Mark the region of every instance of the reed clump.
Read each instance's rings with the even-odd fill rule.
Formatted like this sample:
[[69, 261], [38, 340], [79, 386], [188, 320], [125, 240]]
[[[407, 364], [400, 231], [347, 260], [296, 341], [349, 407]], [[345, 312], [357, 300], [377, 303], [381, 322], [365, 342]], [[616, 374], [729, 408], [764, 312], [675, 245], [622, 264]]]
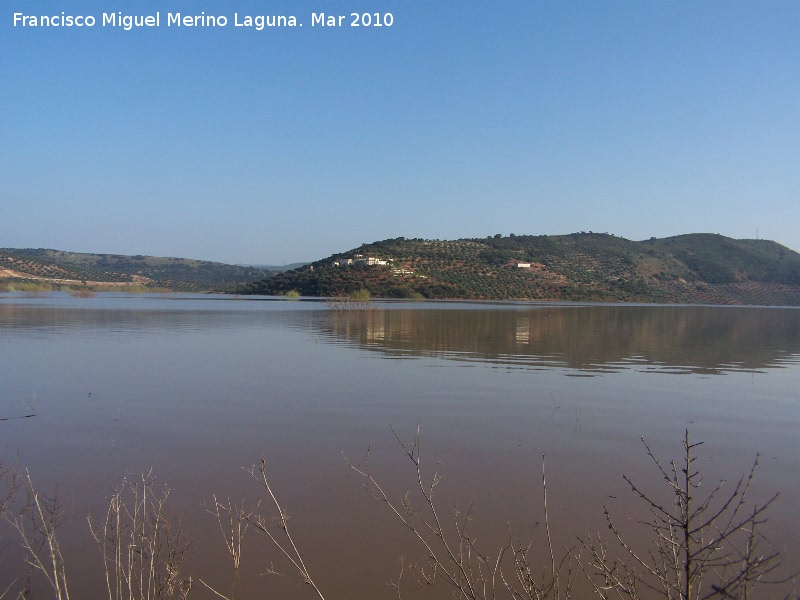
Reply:
[[92, 288], [88, 287], [80, 287], [74, 288], [68, 290], [69, 295], [76, 298], [92, 298], [96, 296], [95, 292]]
[[379, 310], [376, 304], [372, 302], [370, 294], [368, 290], [362, 288], [354, 291], [348, 294], [342, 294], [328, 298], [326, 304], [330, 310], [340, 313], [371, 313]]

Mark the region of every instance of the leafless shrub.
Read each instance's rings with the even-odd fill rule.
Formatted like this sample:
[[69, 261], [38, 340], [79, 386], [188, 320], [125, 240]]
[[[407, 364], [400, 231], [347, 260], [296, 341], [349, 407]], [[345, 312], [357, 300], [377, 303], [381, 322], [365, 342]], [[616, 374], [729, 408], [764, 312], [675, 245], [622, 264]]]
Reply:
[[[422, 584], [433, 585], [440, 579], [451, 588], [456, 599], [485, 600], [503, 597], [537, 600], [571, 598], [575, 575], [571, 567], [572, 553], [569, 549], [558, 561], [550, 538], [546, 501], [546, 480], [543, 473], [545, 516], [551, 561], [549, 566], [544, 568], [541, 577], [537, 576], [528, 559], [532, 544], [515, 543], [509, 530], [508, 543], [493, 554], [487, 554], [479, 549], [470, 529], [474, 511], [471, 505], [463, 514], [454, 508], [452, 525], [446, 527], [435, 498], [436, 487], [443, 481], [437, 464], [429, 478], [423, 476], [420, 430], [419, 426], [411, 443], [403, 443], [393, 428], [393, 434], [412, 463], [415, 474], [415, 493], [407, 492], [397, 501], [391, 499], [373, 475], [369, 465], [370, 449], [368, 449], [363, 465], [356, 465], [345, 456], [346, 463], [355, 472], [365, 479], [365, 487], [376, 500], [383, 502], [420, 543], [424, 552], [423, 562], [408, 566]], [[512, 565], [515, 577], [505, 577], [502, 567], [507, 555]], [[399, 579], [392, 584], [400, 598]]]
[[[0, 457], [0, 553], [1, 555], [10, 543], [5, 540], [5, 535], [7, 531], [9, 520], [8, 515], [11, 510], [13, 501], [17, 494], [18, 488], [18, 464], [9, 465]], [[16, 580], [12, 580], [5, 589], [0, 589], [0, 599], [4, 598], [6, 595], [16, 583]]]
[[244, 507], [244, 502], [237, 504], [229, 500], [224, 504], [218, 501], [216, 496], [213, 496], [213, 508], [206, 511], [215, 516], [219, 525], [227, 550], [231, 557], [233, 571], [229, 595], [224, 595], [211, 586], [203, 579], [198, 579], [202, 584], [216, 595], [227, 600], [235, 600], [238, 594], [239, 570], [242, 553], [242, 543], [249, 524]]
[[69, 295], [73, 297], [80, 298], [92, 298], [96, 296], [95, 291], [88, 287], [79, 287], [75, 288], [72, 288], [68, 290]]
[[3, 458], [0, 458], [0, 523], [6, 523], [7, 514], [18, 489], [18, 464], [9, 465]]
[[[270, 541], [292, 564], [303, 583], [309, 585], [321, 600], [324, 600], [324, 596], [313, 579], [292, 536], [288, 525], [290, 517], [282, 508], [268, 480], [266, 464], [266, 460], [263, 456], [259, 465], [251, 467], [249, 474], [265, 489], [278, 515], [274, 517], [267, 517], [258, 512], [245, 514], [246, 521], [257, 530], [267, 536]], [[281, 575], [270, 566], [268, 573]]]
[[[707, 494], [700, 497], [701, 478], [693, 451], [702, 443], [690, 443], [688, 430], [684, 435], [682, 461], [663, 466], [642, 437], [645, 449], [666, 484], [670, 500], [662, 502], [624, 475], [624, 480], [651, 511], [651, 520], [639, 522], [652, 534], [649, 547], [641, 551], [628, 541], [606, 508], [605, 512], [610, 542], [598, 535], [581, 539], [577, 548], [568, 548], [562, 553], [555, 552], [550, 529], [545, 464], [542, 460], [542, 499], [548, 558], [543, 566], [535, 567], [531, 543], [516, 542], [509, 527], [507, 541], [491, 555], [480, 549], [472, 532], [473, 506], [442, 518], [436, 489], [443, 480], [437, 463], [431, 473], [424, 473], [419, 425], [411, 442], [404, 444], [393, 428], [392, 432], [413, 466], [413, 489], [393, 501], [371, 472], [369, 447], [362, 466], [345, 459], [347, 466], [364, 479], [364, 487], [394, 515], [422, 546], [422, 560], [409, 565], [403, 557], [398, 578], [390, 583], [399, 600], [404, 573], [411, 573], [421, 584], [445, 583], [459, 600], [571, 600], [579, 573], [585, 574], [596, 595], [604, 600], [663, 597], [672, 600], [753, 599], [758, 585], [786, 582], [790, 577], [779, 577], [780, 555], [761, 534], [766, 512], [778, 495], [762, 503], [751, 503], [749, 496], [758, 462], [727, 492], [722, 481]], [[109, 600], [186, 600], [193, 582], [180, 576], [181, 565], [192, 542], [182, 533], [180, 522], [164, 512], [169, 489], [159, 487], [149, 470], [138, 479], [127, 478], [110, 493], [105, 518], [97, 524], [89, 517], [90, 531], [101, 548]], [[17, 468], [0, 462], [0, 515], [19, 535], [27, 564], [46, 579], [56, 600], [69, 600], [65, 563], [55, 534], [63, 518], [63, 504], [55, 490], [49, 497], [35, 487], [28, 472], [19, 478]], [[269, 480], [265, 458], [247, 471], [268, 496], [266, 503], [277, 516], [263, 514], [260, 503], [253, 512], [246, 511], [243, 504], [215, 500], [209, 512], [216, 517], [234, 568], [229, 595], [223, 594], [201, 579], [202, 584], [221, 599], [234, 600], [239, 592], [238, 580], [243, 538], [249, 527], [266, 536], [320, 600], [325, 598], [313, 579], [289, 528], [290, 517], [281, 506]], [[30, 585], [15, 597], [21, 600], [29, 597]], [[18, 583], [14, 580], [0, 595], [1, 600]], [[266, 573], [281, 575], [270, 563]], [[26, 494], [16, 507], [21, 485]]]
[[579, 557], [574, 548], [566, 548], [561, 556], [556, 555], [551, 536], [547, 496], [547, 486], [544, 455], [542, 461], [542, 480], [544, 520], [546, 534], [549, 563], [543, 566], [539, 574], [528, 558], [532, 548], [532, 541], [525, 544], [515, 543], [509, 528], [509, 547], [513, 560], [514, 571], [518, 585], [512, 584], [503, 577], [504, 585], [514, 600], [524, 600], [567, 599], [572, 598], [578, 570], [572, 565]]
[[330, 310], [341, 313], [374, 313], [379, 310], [378, 306], [371, 301], [369, 295], [358, 294], [354, 295], [340, 295], [331, 297], [326, 300], [326, 304]]
[[703, 497], [697, 497], [702, 480], [693, 451], [703, 443], [690, 443], [688, 429], [683, 440], [684, 453], [680, 465], [673, 460], [667, 468], [657, 459], [643, 437], [645, 449], [669, 488], [670, 502], [660, 502], [655, 495], [646, 492], [625, 475], [625, 480], [651, 511], [651, 520], [639, 522], [652, 533], [650, 549], [641, 552], [629, 544], [606, 508], [605, 515], [613, 542], [621, 551], [621, 557], [612, 556], [609, 546], [599, 535], [582, 540], [582, 545], [590, 557], [581, 565], [591, 581], [597, 595], [603, 599], [663, 597], [672, 600], [701, 600], [715, 598], [744, 600], [754, 597], [753, 592], [758, 584], [786, 582], [788, 578], [772, 578], [780, 565], [779, 554], [760, 533], [760, 528], [765, 522], [764, 514], [776, 498], [777, 494], [762, 504], [751, 504], [748, 496], [758, 463], [758, 458], [748, 473], [740, 478], [731, 491], [724, 492], [724, 480]]
[[166, 513], [164, 505], [169, 495], [169, 489], [157, 486], [151, 471], [146, 471], [138, 480], [128, 476], [111, 492], [105, 517], [102, 522], [94, 523], [90, 515], [88, 519], [92, 534], [102, 551], [109, 600], [185, 600], [191, 588], [192, 582], [181, 578], [180, 569], [193, 540], [186, 537], [182, 530], [180, 521]]
[[[24, 502], [11, 520], [11, 524], [18, 533], [21, 545], [25, 554], [24, 560], [32, 569], [44, 577], [53, 591], [55, 600], [69, 600], [69, 595], [64, 558], [55, 532], [63, 521], [64, 505], [56, 487], [50, 496], [36, 489], [29, 472], [26, 468], [24, 477], [26, 494]], [[25, 592], [20, 592], [20, 598], [28, 597]]]
[[[247, 525], [266, 536], [272, 545], [290, 562], [301, 582], [309, 586], [320, 600], [324, 600], [324, 596], [312, 577], [303, 559], [300, 551], [290, 531], [289, 524], [290, 516], [283, 510], [270, 484], [267, 473], [266, 460], [263, 456], [258, 466], [251, 466], [248, 472], [266, 492], [269, 498], [268, 502], [277, 510], [277, 516], [267, 516], [259, 512], [260, 502], [255, 512], [245, 512], [243, 506], [230, 503], [223, 505], [215, 500], [215, 508], [213, 512], [217, 517], [226, 540], [226, 544], [234, 562], [234, 571], [238, 570], [238, 566], [241, 555], [241, 540]], [[235, 587], [229, 597], [223, 594], [201, 579], [201, 581], [206, 587], [219, 597], [228, 600], [235, 600]], [[283, 575], [271, 564], [266, 570], [266, 574]], [[227, 525], [231, 527], [228, 535]]]

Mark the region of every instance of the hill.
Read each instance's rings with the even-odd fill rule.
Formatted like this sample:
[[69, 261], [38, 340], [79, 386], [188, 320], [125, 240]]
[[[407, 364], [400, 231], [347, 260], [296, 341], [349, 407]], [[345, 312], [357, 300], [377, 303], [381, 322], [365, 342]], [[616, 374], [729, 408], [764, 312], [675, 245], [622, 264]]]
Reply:
[[547, 236], [514, 235], [449, 241], [397, 238], [367, 244], [239, 288], [240, 293], [261, 294], [282, 294], [293, 290], [309, 296], [334, 296], [364, 288], [377, 297], [414, 298], [510, 299], [778, 305], [800, 306], [800, 254], [769, 240], [737, 240], [714, 234], [690, 234], [668, 238], [633, 241], [607, 234], [584, 232], [567, 235]]
[[203, 291], [229, 288], [269, 276], [273, 272], [266, 269], [182, 258], [77, 253], [48, 249], [15, 249], [1, 248], [0, 253], [0, 278], [20, 282], [31, 281], [58, 286], [76, 284], [125, 287], [134, 285], [182, 291]]
[[261, 269], [272, 272], [281, 272], [294, 269], [300, 268], [310, 263], [304, 262], [298, 262], [285, 265], [247, 264], [238, 266], [250, 267], [254, 268]]

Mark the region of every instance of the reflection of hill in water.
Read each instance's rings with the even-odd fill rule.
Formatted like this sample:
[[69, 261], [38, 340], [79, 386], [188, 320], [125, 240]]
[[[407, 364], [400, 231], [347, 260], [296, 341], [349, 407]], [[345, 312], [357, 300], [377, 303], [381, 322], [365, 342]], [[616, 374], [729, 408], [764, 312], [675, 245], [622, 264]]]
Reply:
[[383, 310], [372, 314], [333, 314], [323, 323], [332, 337], [394, 356], [437, 356], [449, 359], [486, 362], [532, 368], [564, 367], [589, 373], [635, 367], [641, 370], [683, 373], [722, 373], [728, 371], [767, 369], [800, 362], [800, 311], [791, 309], [623, 306], [547, 306], [527, 309], [452, 310], [414, 309]]
[[473, 303], [443, 307], [388, 305], [382, 310], [364, 314], [331, 312], [317, 302], [235, 302], [211, 297], [180, 299], [107, 299], [75, 300], [64, 296], [24, 302], [0, 302], [0, 332], [7, 341], [9, 336], [21, 339], [62, 334], [138, 336], [215, 330], [237, 336], [239, 331], [262, 331], [266, 343], [270, 339], [267, 328], [290, 329], [322, 334], [327, 339], [383, 353], [388, 358], [435, 356], [452, 360], [484, 362], [527, 368], [568, 368], [575, 375], [634, 368], [644, 371], [687, 373], [718, 373], [767, 369], [800, 362], [800, 310], [783, 308], [689, 307], [668, 306], [570, 306], [556, 305], [484, 307]]
[[217, 330], [230, 331], [262, 327], [270, 325], [305, 327], [312, 314], [309, 309], [320, 309], [316, 304], [259, 301], [239, 302], [212, 296], [203, 297], [151, 298], [146, 297], [116, 298], [72, 299], [63, 295], [53, 296], [40, 299], [6, 303], [0, 302], [0, 332], [14, 332], [28, 336], [49, 336], [55, 333], [72, 334], [108, 334], [141, 335]]

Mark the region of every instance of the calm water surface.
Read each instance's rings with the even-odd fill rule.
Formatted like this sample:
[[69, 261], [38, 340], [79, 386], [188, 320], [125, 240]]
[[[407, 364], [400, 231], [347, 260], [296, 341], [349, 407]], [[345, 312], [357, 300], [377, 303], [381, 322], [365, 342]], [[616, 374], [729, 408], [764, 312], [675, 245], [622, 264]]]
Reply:
[[[312, 572], [332, 597], [352, 597], [356, 581], [360, 597], [393, 597], [387, 581], [398, 576], [400, 555], [419, 557], [419, 550], [345, 466], [341, 453], [361, 462], [371, 443], [371, 466], [395, 497], [414, 486], [414, 474], [389, 426], [409, 440], [420, 423], [426, 466], [440, 462], [445, 478], [439, 488], [442, 507], [476, 505], [475, 525], [488, 553], [500, 545], [509, 522], [517, 537], [541, 540], [541, 460], [546, 456], [551, 524], [561, 544], [604, 527], [602, 505], [624, 520], [640, 509], [620, 476], [625, 472], [657, 493], [659, 482], [641, 446], [641, 435], [666, 459], [679, 458], [683, 431], [704, 442], [700, 454], [707, 481], [738, 477], [761, 455], [756, 487], [762, 499], [779, 490], [781, 497], [771, 512], [770, 537], [796, 568], [800, 562], [800, 435], [800, 309], [656, 306], [445, 303], [379, 303], [377, 311], [359, 315], [334, 313], [322, 302], [194, 296], [144, 296], [104, 295], [84, 300], [56, 294], [33, 298], [0, 293], [0, 418], [0, 456], [19, 461], [44, 488], [56, 483], [67, 502], [62, 538], [75, 598], [99, 597], [104, 589], [99, 551], [90, 537], [84, 516], [103, 511], [103, 497], [127, 473], [150, 469], [171, 488], [170, 506], [198, 536], [188, 568], [224, 589], [230, 573], [219, 528], [203, 507], [214, 494], [255, 505], [263, 495], [243, 469], [266, 455], [271, 476]], [[278, 555], [252, 534], [242, 562], [244, 597], [310, 597], [292, 577], [259, 576], [272, 561], [277, 569], [291, 574]], [[0, 563], [0, 590], [21, 572], [13, 545]], [[423, 595], [409, 579], [404, 597], [449, 597], [445, 589]], [[196, 587], [196, 598], [213, 597]]]

